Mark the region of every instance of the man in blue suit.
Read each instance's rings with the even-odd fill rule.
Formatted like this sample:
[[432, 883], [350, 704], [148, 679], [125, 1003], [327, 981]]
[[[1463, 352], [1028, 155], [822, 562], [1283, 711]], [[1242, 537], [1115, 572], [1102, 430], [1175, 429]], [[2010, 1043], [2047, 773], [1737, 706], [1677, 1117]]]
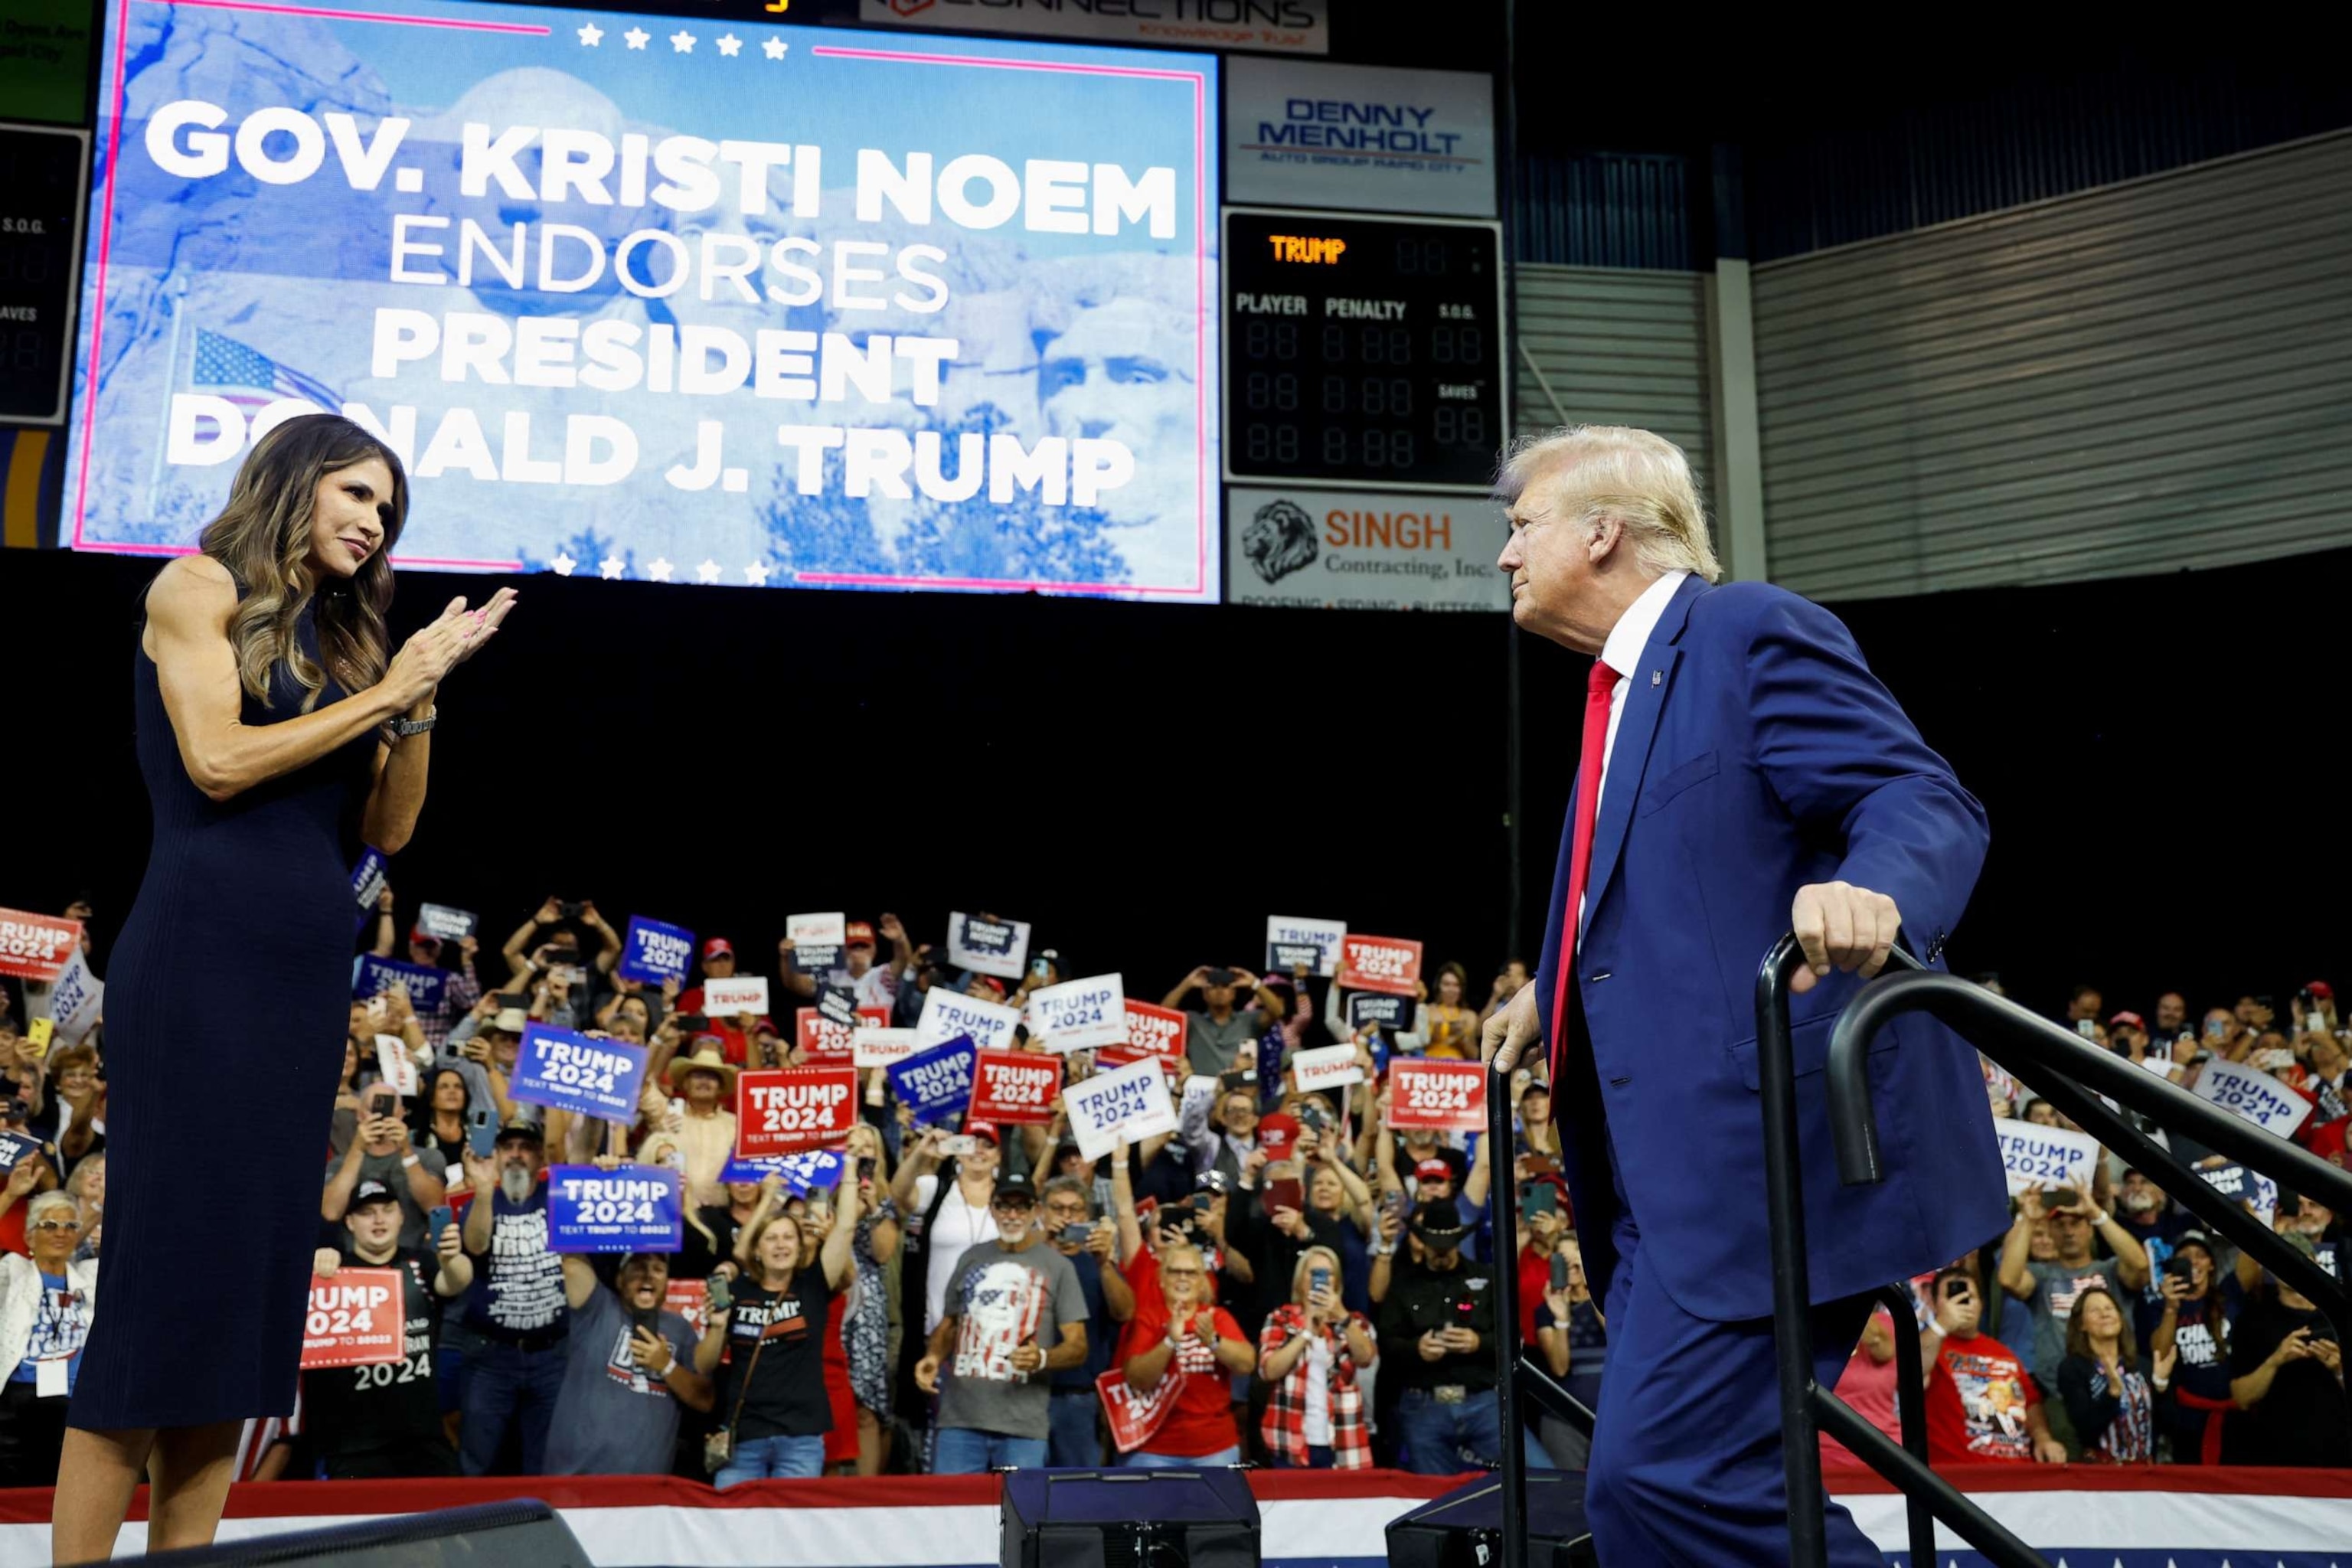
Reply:
[[[1503, 552], [1517, 626], [1596, 658], [1585, 706], [1583, 762], [1561, 846], [1539, 975], [1487, 1025], [1486, 1048], [1504, 1073], [1528, 1049], [1548, 1053], [1577, 1231], [1612, 1341], [1586, 1492], [1596, 1550], [1604, 1565], [1785, 1563], [1788, 1508], [1776, 1396], [1753, 990], [1761, 956], [1793, 927], [1808, 962], [1794, 982], [1792, 1018], [1817, 1378], [1832, 1387], [1869, 1314], [1864, 1291], [1948, 1263], [2004, 1229], [2005, 1186], [1975, 1054], [1940, 1026], [1912, 1014], [1874, 1040], [1869, 1068], [1887, 1168], [1882, 1185], [1842, 1187], [1832, 1161], [1821, 1070], [1838, 1011], [1898, 942], [1933, 964], [1966, 905], [1988, 846], [1985, 815], [1868, 669], [1845, 626], [1810, 601], [1759, 583], [1710, 586], [1719, 573], [1684, 453], [1641, 430], [1580, 426], [1528, 445], [1511, 458], [1500, 489], [1513, 530]], [[1830, 1510], [1831, 1561], [1874, 1566], [1884, 1560], [1841, 1508]]]

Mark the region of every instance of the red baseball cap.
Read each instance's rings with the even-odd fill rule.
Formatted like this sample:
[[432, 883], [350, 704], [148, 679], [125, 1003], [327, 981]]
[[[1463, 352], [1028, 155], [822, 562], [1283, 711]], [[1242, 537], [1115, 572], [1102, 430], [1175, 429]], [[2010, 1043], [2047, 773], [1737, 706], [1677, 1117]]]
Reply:
[[1441, 1159], [1431, 1159], [1419, 1162], [1414, 1168], [1415, 1178], [1420, 1182], [1443, 1181], [1450, 1183], [1454, 1180], [1454, 1169], [1448, 1162]]
[[982, 974], [974, 976], [975, 982], [990, 990], [1000, 1001], [1006, 995], [1006, 989], [1002, 980], [992, 976]]
[[2333, 989], [2328, 982], [2315, 980], [2309, 984], [2306, 988], [2315, 999], [2326, 1001], [2333, 999]]
[[1257, 1131], [1260, 1142], [1271, 1160], [1280, 1161], [1287, 1159], [1300, 1131], [1300, 1124], [1295, 1117], [1281, 1111], [1261, 1118]]
[[442, 939], [426, 931], [422, 926], [412, 929], [409, 938], [411, 944], [430, 944], [437, 950], [442, 944]]
[[850, 921], [845, 924], [845, 945], [852, 947], [874, 947], [877, 943], [876, 931], [872, 924], [865, 921]]
[[2126, 1026], [2146, 1032], [2147, 1026], [2140, 1015], [2130, 1011], [2120, 1011], [2111, 1016], [2107, 1022], [2110, 1028]]
[[991, 1143], [1001, 1145], [1001, 1132], [993, 1122], [984, 1120], [967, 1120], [963, 1130], [967, 1135], [986, 1138]]
[[706, 961], [717, 956], [735, 957], [735, 951], [730, 942], [722, 937], [711, 937], [703, 943], [700, 955]]

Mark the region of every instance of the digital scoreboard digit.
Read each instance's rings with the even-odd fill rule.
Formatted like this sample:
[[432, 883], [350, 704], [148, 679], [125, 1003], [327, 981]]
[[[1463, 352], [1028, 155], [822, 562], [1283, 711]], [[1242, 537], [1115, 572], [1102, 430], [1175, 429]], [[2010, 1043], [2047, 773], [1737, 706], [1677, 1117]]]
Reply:
[[1484, 490], [1493, 479], [1498, 452], [1507, 439], [1498, 225], [1488, 223], [1231, 208], [1224, 213], [1226, 478]]

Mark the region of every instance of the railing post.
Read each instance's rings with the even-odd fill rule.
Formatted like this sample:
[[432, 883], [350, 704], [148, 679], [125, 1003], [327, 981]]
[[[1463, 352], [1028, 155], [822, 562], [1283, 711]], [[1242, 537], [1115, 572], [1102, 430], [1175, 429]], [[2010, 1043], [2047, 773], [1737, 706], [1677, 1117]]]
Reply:
[[1788, 985], [1803, 957], [1793, 934], [1778, 942], [1759, 969], [1756, 987], [1759, 1086], [1763, 1115], [1765, 1180], [1769, 1218], [1775, 1348], [1785, 1468], [1791, 1568], [1826, 1568], [1826, 1537], [1818, 1436], [1811, 1396], [1814, 1388], [1807, 1265]]
[[[1490, 1068], [1486, 1079], [1486, 1157], [1490, 1172], [1489, 1213], [1492, 1221], [1496, 1331], [1494, 1343], [1500, 1443], [1499, 1465], [1502, 1558], [1507, 1568], [1526, 1568], [1528, 1491], [1517, 1373], [1521, 1352], [1516, 1248], [1517, 1199], [1510, 1073]], [[1529, 1050], [1541, 1047], [1541, 1039], [1529, 1043]]]
[[[1898, 1416], [1904, 1447], [1923, 1467], [1930, 1463], [1924, 1411], [1925, 1374], [1916, 1303], [1907, 1288], [1891, 1283], [1879, 1293], [1894, 1322], [1897, 1376]], [[1934, 1518], [1924, 1496], [1906, 1492], [1906, 1521], [1913, 1560], [1917, 1568], [1933, 1568], [1935, 1561]]]

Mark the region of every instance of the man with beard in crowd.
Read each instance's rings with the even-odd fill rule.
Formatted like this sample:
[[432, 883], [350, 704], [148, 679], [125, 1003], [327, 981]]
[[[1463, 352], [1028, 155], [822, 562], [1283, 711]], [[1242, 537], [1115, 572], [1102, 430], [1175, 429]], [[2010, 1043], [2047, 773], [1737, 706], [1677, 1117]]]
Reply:
[[649, 1475], [668, 1473], [675, 1458], [679, 1403], [706, 1413], [713, 1406], [712, 1383], [692, 1366], [697, 1336], [681, 1313], [665, 1309], [670, 1258], [658, 1253], [634, 1253], [624, 1258], [609, 1289], [600, 1281], [589, 1258], [576, 1254], [562, 1255], [561, 1265], [570, 1316], [566, 1368], [554, 1409], [544, 1473], [551, 1475]]
[[562, 1386], [567, 1363], [567, 1313], [562, 1266], [550, 1248], [548, 1195], [542, 1180], [544, 1142], [539, 1126], [513, 1121], [500, 1130], [489, 1161], [467, 1153], [464, 1163], [475, 1193], [463, 1228], [465, 1251], [483, 1261], [468, 1298], [465, 1323], [475, 1341], [463, 1373], [461, 1452], [464, 1473], [474, 1477], [490, 1473], [511, 1433], [520, 1442], [520, 1474], [541, 1474], [554, 1407]]

